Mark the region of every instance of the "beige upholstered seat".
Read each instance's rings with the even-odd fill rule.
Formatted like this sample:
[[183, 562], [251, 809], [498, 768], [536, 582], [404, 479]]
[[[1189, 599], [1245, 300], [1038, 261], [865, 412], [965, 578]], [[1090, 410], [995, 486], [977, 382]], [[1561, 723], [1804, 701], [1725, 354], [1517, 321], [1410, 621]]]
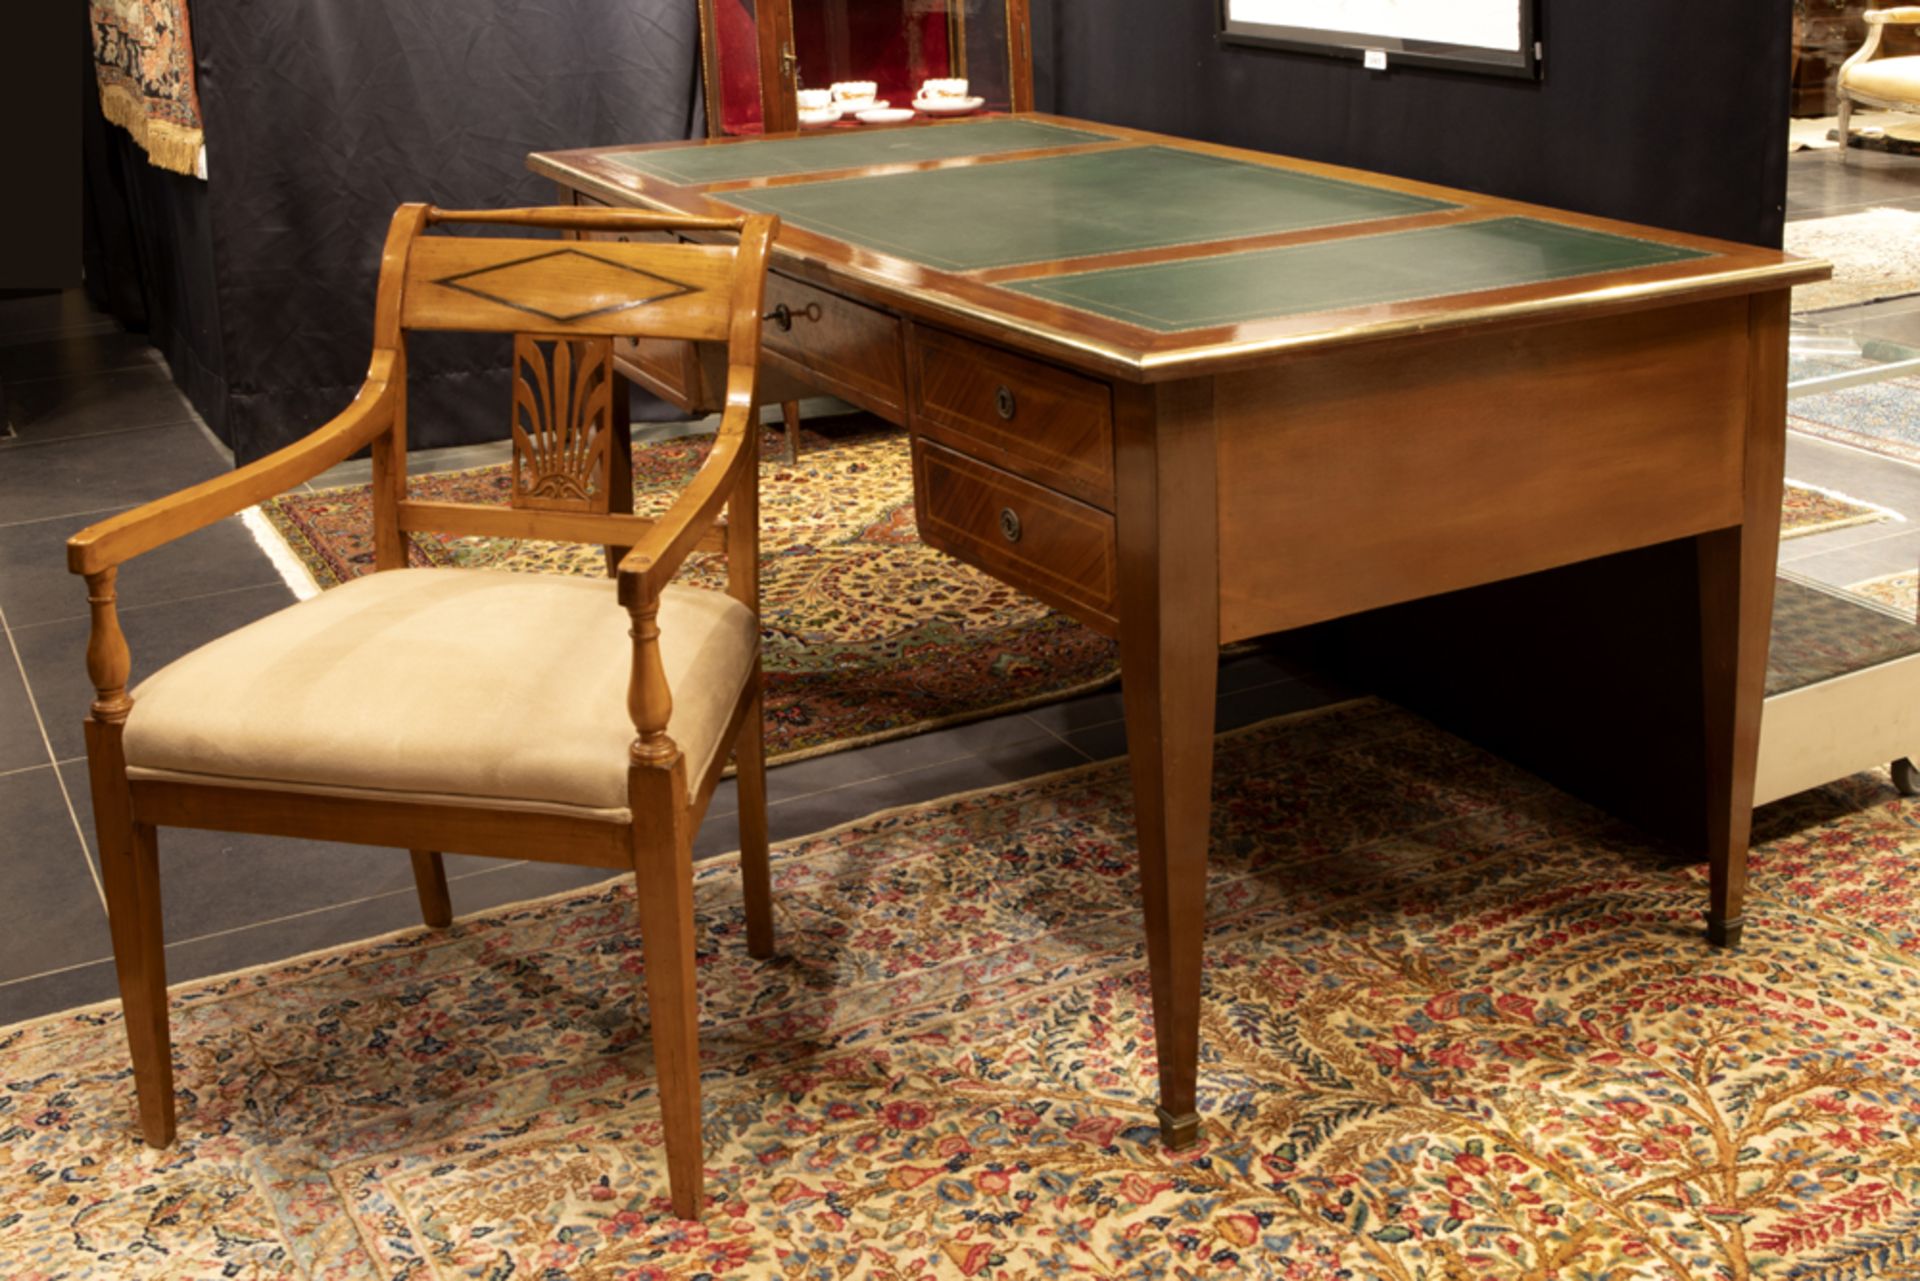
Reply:
[[1866, 12], [1863, 16], [1868, 25], [1868, 37], [1861, 47], [1841, 66], [1837, 83], [1839, 98], [1837, 129], [1843, 163], [1847, 157], [1850, 117], [1854, 101], [1885, 109], [1920, 113], [1920, 55], [1876, 59], [1887, 25], [1920, 26], [1920, 6], [1905, 6]]
[[[406, 849], [427, 926], [454, 923], [446, 853], [584, 865], [633, 875], [671, 1208], [689, 1219], [704, 1209], [692, 844], [730, 758], [735, 767], [746, 952], [762, 959], [774, 954], [758, 636], [758, 374], [766, 263], [779, 222], [768, 215], [719, 218], [590, 207], [447, 211], [412, 203], [395, 212], [381, 257], [369, 375], [349, 406], [299, 441], [236, 470], [103, 520], [68, 540], [68, 568], [85, 578], [91, 621], [85, 659], [94, 697], [84, 729], [101, 872], [144, 1138], [157, 1148], [175, 1141], [176, 1116], [157, 849], [162, 827], [254, 833]], [[120, 573], [141, 555], [302, 484], [363, 450], [371, 455], [371, 572], [210, 642], [128, 688], [135, 667], [115, 606]], [[511, 454], [504, 504], [456, 504], [408, 491], [406, 375], [410, 334], [447, 329], [498, 335], [508, 377]], [[628, 340], [725, 348], [724, 401], [711, 450], [657, 515], [635, 516], [629, 404], [615, 343]], [[605, 549], [606, 578], [410, 567], [417, 535], [583, 542]], [[725, 564], [725, 592], [673, 585], [680, 566], [701, 549]], [[430, 235], [446, 223], [477, 224], [497, 235]]]
[[[481, 570], [404, 569], [358, 578], [230, 633], [165, 667], [135, 689], [124, 738], [130, 777], [251, 785], [387, 799], [476, 800], [522, 808], [577, 807], [620, 822], [627, 817], [628, 747], [635, 735], [627, 700], [631, 618], [605, 580]], [[723, 593], [672, 586], [660, 598], [661, 655], [673, 704], [667, 731], [687, 759], [689, 785], [705, 777], [753, 667], [757, 626], [747, 607]], [[539, 726], [538, 750], [530, 750], [528, 726]]]
[[1920, 102], [1920, 56], [1904, 56], [1860, 63], [1849, 70], [1846, 76], [1847, 89], [1856, 97], [1872, 97]]

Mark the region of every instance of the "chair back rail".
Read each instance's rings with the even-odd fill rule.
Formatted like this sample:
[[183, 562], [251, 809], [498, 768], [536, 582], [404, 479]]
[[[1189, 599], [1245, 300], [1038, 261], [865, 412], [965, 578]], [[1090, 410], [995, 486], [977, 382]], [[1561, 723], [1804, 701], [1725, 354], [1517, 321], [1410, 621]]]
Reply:
[[426, 236], [416, 239], [407, 262], [401, 321], [403, 329], [524, 332], [577, 336], [660, 336], [715, 341], [726, 339], [735, 252], [734, 247], [597, 240], [545, 240]]
[[[513, 336], [513, 375], [508, 427], [513, 449], [508, 510], [542, 514], [533, 521], [507, 520], [453, 503], [409, 501], [406, 493], [404, 420], [375, 448], [375, 567], [396, 568], [408, 564], [407, 536], [420, 531], [461, 535], [512, 528], [511, 536], [574, 541], [588, 526], [551, 521], [546, 514], [615, 517], [632, 511], [631, 446], [625, 421], [627, 388], [613, 364], [613, 338], [658, 337], [726, 344], [736, 346], [740, 246], [675, 240], [676, 233], [740, 232], [763, 219], [687, 217], [591, 206], [464, 212], [409, 205], [396, 214], [384, 264], [377, 334], [391, 337], [401, 361], [408, 330], [504, 332]], [[427, 228], [450, 223], [558, 229], [566, 240], [424, 234]], [[628, 520], [598, 526], [611, 572], [651, 523]], [[700, 534], [699, 547], [725, 549], [725, 525], [717, 520]], [[749, 270], [764, 272], [764, 252]], [[611, 239], [646, 234], [646, 240]]]

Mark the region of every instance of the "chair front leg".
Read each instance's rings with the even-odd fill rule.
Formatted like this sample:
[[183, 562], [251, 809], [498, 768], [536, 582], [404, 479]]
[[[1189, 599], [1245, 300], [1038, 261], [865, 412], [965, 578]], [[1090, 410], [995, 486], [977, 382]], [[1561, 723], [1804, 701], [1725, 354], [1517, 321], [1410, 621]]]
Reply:
[[84, 731], [102, 882], [144, 1140], [156, 1149], [171, 1145], [176, 1130], [155, 829], [150, 824], [135, 823], [122, 739], [124, 726], [133, 705], [126, 689], [131, 669], [130, 653], [117, 619], [115, 567], [86, 575], [91, 622], [86, 661], [95, 696]]
[[702, 1147], [695, 936], [692, 885], [692, 836], [683, 763], [676, 753], [670, 764], [659, 766], [635, 765], [630, 774], [630, 797], [634, 826], [634, 863], [651, 1027], [673, 1211], [681, 1219], [699, 1219], [704, 1203], [704, 1167]]
[[442, 855], [438, 851], [409, 850], [411, 862], [424, 923], [431, 928], [444, 928], [451, 924], [452, 910]]
[[86, 733], [102, 883], [107, 903], [111, 940], [135, 1082], [142, 1135], [150, 1146], [164, 1149], [175, 1137], [175, 1110], [157, 857], [157, 837], [153, 825], [133, 822], [123, 759], [119, 749], [120, 726], [88, 722]]

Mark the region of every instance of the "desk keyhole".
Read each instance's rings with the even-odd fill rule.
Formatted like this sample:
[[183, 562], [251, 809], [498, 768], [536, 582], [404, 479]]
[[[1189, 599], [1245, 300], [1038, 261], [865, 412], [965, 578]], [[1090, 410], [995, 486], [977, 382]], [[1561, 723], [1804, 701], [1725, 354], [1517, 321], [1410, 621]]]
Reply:
[[795, 318], [816, 322], [822, 318], [823, 312], [818, 302], [812, 302], [799, 311], [793, 311], [786, 302], [779, 304], [770, 312], [763, 316], [763, 320], [774, 323], [784, 332], [791, 332]]
[[1004, 385], [998, 387], [995, 394], [995, 405], [998, 415], [1004, 420], [1013, 420], [1017, 407], [1013, 391]]
[[1019, 516], [1010, 508], [1003, 508], [999, 515], [1000, 530], [1007, 541], [1015, 543], [1019, 542], [1022, 534], [1022, 528]]

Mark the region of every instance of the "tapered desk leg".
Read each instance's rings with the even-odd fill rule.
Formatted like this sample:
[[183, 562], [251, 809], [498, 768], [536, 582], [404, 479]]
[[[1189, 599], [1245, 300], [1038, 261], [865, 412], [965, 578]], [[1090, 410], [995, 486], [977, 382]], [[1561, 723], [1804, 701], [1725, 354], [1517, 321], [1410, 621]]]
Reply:
[[1702, 535], [1697, 541], [1700, 588], [1702, 664], [1708, 788], [1707, 851], [1710, 863], [1709, 939], [1717, 945], [1736, 945], [1741, 935], [1754, 781], [1770, 632], [1783, 480], [1788, 293], [1784, 290], [1750, 299], [1749, 408], [1745, 449], [1743, 526]]
[[1116, 408], [1122, 681], [1138, 837], [1160, 1087], [1159, 1119], [1165, 1143], [1177, 1149], [1197, 1139], [1196, 1077], [1210, 816], [1214, 709], [1219, 648], [1218, 549], [1211, 383], [1201, 382], [1126, 391]]

